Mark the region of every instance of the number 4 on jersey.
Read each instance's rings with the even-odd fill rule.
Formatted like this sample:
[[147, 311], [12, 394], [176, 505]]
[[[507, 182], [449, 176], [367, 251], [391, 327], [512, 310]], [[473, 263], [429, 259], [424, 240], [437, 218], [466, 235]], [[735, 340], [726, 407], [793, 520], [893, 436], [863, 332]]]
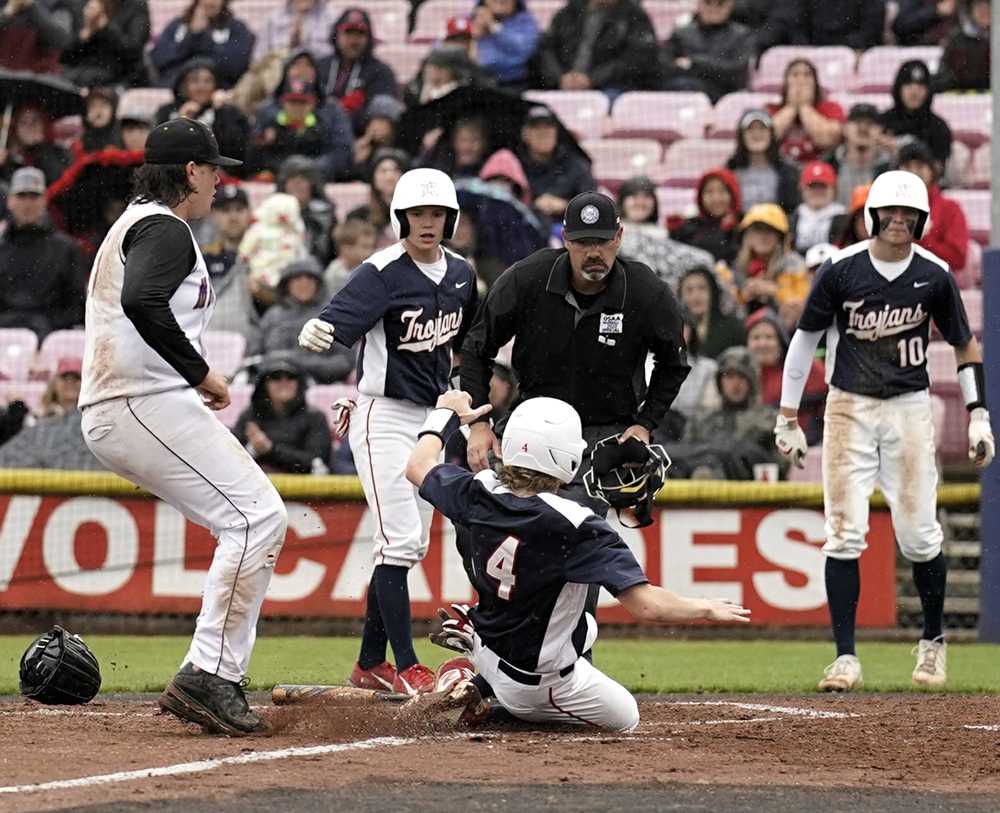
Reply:
[[498, 581], [499, 585], [497, 591], [498, 597], [504, 600], [509, 600], [512, 591], [516, 583], [516, 577], [514, 573], [514, 568], [517, 549], [522, 541], [510, 535], [500, 544], [487, 561], [486, 570], [488, 575]]

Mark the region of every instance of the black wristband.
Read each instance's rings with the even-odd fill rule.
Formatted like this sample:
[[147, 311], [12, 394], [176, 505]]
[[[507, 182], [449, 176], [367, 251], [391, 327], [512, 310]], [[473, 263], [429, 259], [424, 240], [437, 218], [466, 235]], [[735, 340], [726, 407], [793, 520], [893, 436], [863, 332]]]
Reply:
[[960, 389], [968, 411], [985, 406], [985, 384], [984, 367], [981, 362], [969, 362], [958, 366], [958, 378]]
[[444, 446], [450, 436], [461, 427], [460, 419], [453, 410], [446, 408], [436, 408], [430, 412], [418, 433], [418, 439], [427, 434], [436, 435]]

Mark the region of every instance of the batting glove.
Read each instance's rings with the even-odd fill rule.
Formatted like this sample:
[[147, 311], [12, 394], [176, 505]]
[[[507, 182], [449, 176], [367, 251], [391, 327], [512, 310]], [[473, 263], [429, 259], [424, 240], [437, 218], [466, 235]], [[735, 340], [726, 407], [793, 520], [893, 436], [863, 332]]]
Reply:
[[986, 409], [979, 407], [971, 411], [968, 431], [969, 445], [968, 455], [978, 468], [985, 468], [989, 466], [995, 455], [995, 443], [990, 424], [989, 415]]
[[473, 645], [474, 627], [468, 615], [470, 608], [465, 604], [452, 604], [451, 609], [456, 614], [453, 618], [446, 609], [439, 608], [437, 612], [442, 622], [441, 631], [430, 634], [430, 640], [441, 647], [471, 656], [473, 651]]
[[335, 401], [332, 407], [335, 421], [334, 432], [337, 438], [343, 438], [348, 434], [351, 415], [357, 405], [355, 401], [349, 398], [340, 398]]
[[779, 413], [774, 431], [776, 446], [780, 454], [789, 460], [799, 468], [804, 468], [804, 460], [807, 450], [807, 443], [804, 433], [798, 423], [797, 418], [791, 418]]
[[314, 352], [324, 352], [332, 348], [334, 337], [334, 327], [329, 323], [317, 318], [312, 318], [306, 322], [299, 335], [298, 342], [300, 346]]

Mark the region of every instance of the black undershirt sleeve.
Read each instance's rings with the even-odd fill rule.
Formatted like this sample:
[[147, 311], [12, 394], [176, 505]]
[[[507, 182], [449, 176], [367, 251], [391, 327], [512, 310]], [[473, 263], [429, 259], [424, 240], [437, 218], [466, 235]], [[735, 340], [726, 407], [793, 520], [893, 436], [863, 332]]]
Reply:
[[200, 385], [210, 368], [179, 327], [168, 302], [195, 265], [196, 256], [189, 229], [178, 219], [165, 215], [154, 215], [141, 220], [128, 230], [122, 244], [125, 263], [121, 302], [123, 310], [145, 342], [164, 358], [191, 386]]

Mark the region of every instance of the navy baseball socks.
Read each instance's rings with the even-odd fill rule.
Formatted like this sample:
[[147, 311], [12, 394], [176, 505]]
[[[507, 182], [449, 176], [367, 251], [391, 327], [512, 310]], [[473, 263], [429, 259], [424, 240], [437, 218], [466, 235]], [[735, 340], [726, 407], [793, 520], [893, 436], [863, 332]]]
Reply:
[[942, 552], [930, 561], [912, 563], [913, 580], [920, 598], [924, 619], [923, 635], [914, 650], [917, 660], [912, 676], [912, 683], [917, 686], [934, 688], [943, 686], [946, 681], [946, 645], [943, 638], [943, 620], [947, 575], [947, 564]]
[[863, 678], [860, 664], [855, 652], [855, 620], [860, 591], [860, 572], [858, 559], [842, 560], [827, 557], [825, 565], [825, 581], [832, 629], [837, 649], [837, 659], [825, 669], [824, 677], [818, 684], [819, 689], [825, 691], [848, 691], [863, 686]]

